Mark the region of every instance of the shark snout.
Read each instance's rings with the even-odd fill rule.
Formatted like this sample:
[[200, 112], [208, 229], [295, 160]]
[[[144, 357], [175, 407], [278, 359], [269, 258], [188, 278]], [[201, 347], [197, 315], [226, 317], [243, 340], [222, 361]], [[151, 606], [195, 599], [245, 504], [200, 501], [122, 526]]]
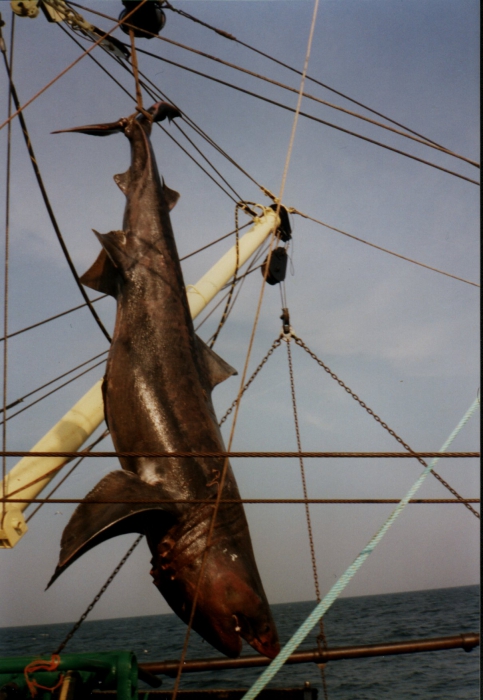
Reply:
[[241, 613], [237, 615], [233, 615], [236, 632], [259, 653], [270, 658], [274, 658], [280, 652], [280, 646], [277, 633], [274, 625], [272, 619], [266, 619], [266, 615], [262, 612], [256, 619], [250, 619]]

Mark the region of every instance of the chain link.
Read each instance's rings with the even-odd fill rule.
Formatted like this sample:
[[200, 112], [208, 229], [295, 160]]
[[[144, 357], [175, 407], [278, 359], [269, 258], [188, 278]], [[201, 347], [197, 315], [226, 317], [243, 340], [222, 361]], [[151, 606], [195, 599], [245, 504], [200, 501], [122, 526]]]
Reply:
[[[321, 360], [307, 347], [303, 341], [292, 333], [295, 343], [303, 349], [354, 399], [370, 415], [394, 438], [426, 468], [428, 463], [422, 458], [416, 455], [410, 446], [393, 430], [363, 401]], [[480, 514], [454, 489], [434, 470], [431, 471], [435, 478], [472, 512], [480, 520]]]
[[280, 347], [282, 342], [283, 334], [281, 333], [279, 337], [274, 341], [271, 347], [241, 391], [239, 396], [233, 402], [220, 421], [219, 424], [220, 427], [225, 422], [236, 406], [238, 402], [244, 394], [256, 377], [271, 356], [274, 352], [276, 348]]
[[93, 600], [83, 614], [70, 631], [55, 651], [54, 654], [59, 654], [64, 648], [80, 627], [99, 600], [110, 584], [142, 539], [144, 535], [140, 535], [138, 537], [114, 570], [109, 577]]
[[[296, 399], [293, 367], [291, 350], [290, 346], [291, 338], [291, 330], [286, 334], [284, 334], [284, 340], [286, 341], [290, 381], [290, 385], [296, 437], [298, 451], [302, 453], [302, 449]], [[314, 582], [317, 603], [320, 603], [321, 599], [313, 534], [309, 505], [306, 501], [305, 508], [307, 525]], [[324, 629], [324, 624], [322, 616], [319, 621], [319, 633], [316, 639], [317, 645], [319, 652], [326, 651], [328, 647]], [[299, 457], [300, 468], [303, 490], [304, 499], [308, 499], [308, 494], [303, 457]], [[319, 665], [324, 695], [325, 700], [328, 700], [328, 690], [324, 665]]]

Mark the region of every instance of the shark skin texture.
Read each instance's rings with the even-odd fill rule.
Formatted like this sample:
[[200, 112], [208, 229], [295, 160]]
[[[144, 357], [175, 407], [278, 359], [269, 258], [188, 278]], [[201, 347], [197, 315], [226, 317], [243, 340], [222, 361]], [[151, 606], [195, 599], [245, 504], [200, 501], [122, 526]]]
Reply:
[[[131, 165], [127, 172], [113, 177], [127, 198], [122, 230], [103, 234], [94, 232], [103, 247], [98, 258], [81, 279], [86, 286], [117, 298], [117, 316], [103, 384], [105, 416], [117, 452], [217, 452], [225, 450], [210, 396], [214, 386], [237, 372], [195, 335], [169, 213], [180, 197], [160, 179], [150, 141], [151, 122], [181, 115], [177, 109], [166, 103], [159, 103], [149, 110], [152, 118], [134, 115], [110, 124], [79, 127], [67, 131], [99, 135], [122, 132], [131, 144]], [[117, 535], [135, 531], [145, 535], [152, 555], [151, 572], [154, 583], [176, 614], [188, 624], [197, 585], [225, 458], [120, 457], [121, 469], [106, 475], [75, 510], [62, 535], [59, 563], [49, 585], [73, 562], [97, 544]], [[255, 561], [243, 505], [220, 503], [199, 589], [192, 629], [227, 657], [239, 656], [244, 638], [258, 653], [273, 658], [280, 650], [277, 633]], [[233, 471], [228, 463], [222, 498], [240, 499]], [[211, 501], [205, 504], [189, 503], [194, 499]], [[139, 501], [118, 504], [111, 501]]]

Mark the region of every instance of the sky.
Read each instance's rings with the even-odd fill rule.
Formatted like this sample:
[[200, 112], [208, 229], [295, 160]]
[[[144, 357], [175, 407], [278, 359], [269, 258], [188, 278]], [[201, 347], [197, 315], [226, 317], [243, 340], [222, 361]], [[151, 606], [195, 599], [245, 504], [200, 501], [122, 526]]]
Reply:
[[[415, 450], [438, 450], [479, 392], [478, 288], [398, 259], [293, 214], [286, 292], [293, 331], [369, 406]], [[478, 4], [470, 0], [320, 0], [308, 74], [467, 158], [478, 159]], [[380, 246], [471, 281], [478, 282], [479, 187], [468, 182], [300, 116], [283, 197], [284, 204]], [[133, 112], [133, 101], [87, 57], [24, 110], [31, 139], [56, 216], [78, 271], [82, 273], [99, 254], [92, 228], [104, 232], [121, 227], [124, 198], [111, 178], [128, 167], [129, 145], [122, 135], [99, 139], [49, 132], [82, 124], [115, 120]], [[131, 535], [111, 540], [80, 558], [44, 593], [58, 559], [60, 537], [74, 506], [46, 505], [31, 521], [28, 532], [14, 549], [0, 551], [0, 625], [9, 626], [77, 620], [135, 538]], [[479, 522], [463, 505], [410, 505], [344, 593], [351, 596], [475, 584], [479, 576]], [[279, 193], [292, 125], [292, 113], [147, 56], [139, 56], [140, 69], [259, 183]], [[9, 279], [9, 327], [10, 333], [82, 303], [43, 206], [17, 122], [12, 129], [12, 183]], [[303, 450], [398, 451], [399, 445], [298, 347], [292, 347], [297, 401]], [[174, 5], [301, 70], [314, 6], [307, 0], [183, 0]], [[304, 508], [300, 505], [245, 506], [261, 578], [271, 603], [315, 599]], [[107, 342], [85, 308], [8, 341], [8, 396], [11, 402], [107, 348]], [[151, 137], [159, 168], [168, 185], [182, 194], [171, 217], [181, 257], [234, 229], [234, 203], [157, 128]], [[242, 401], [233, 450], [296, 450], [286, 349], [278, 348]], [[313, 460], [305, 461], [309, 498], [401, 498], [422, 470], [416, 460]], [[391, 513], [391, 505], [312, 505], [311, 515], [321, 592], [326, 592]], [[81, 54], [79, 47], [41, 15], [37, 19], [16, 18], [14, 80], [23, 103]], [[166, 613], [169, 609], [151, 581], [148, 548], [142, 542], [93, 611], [91, 619]], [[298, 88], [298, 76], [176, 14], [170, 12], [161, 35]], [[103, 375], [100, 367], [8, 422], [7, 449], [27, 450]], [[232, 461], [242, 498], [301, 498], [302, 486], [297, 460], [236, 460]], [[475, 167], [304, 98], [301, 110], [477, 180]], [[263, 279], [257, 271], [244, 284], [237, 303], [214, 349], [241, 373]], [[297, 96], [155, 39], [139, 41], [139, 47], [295, 108]], [[280, 289], [267, 286], [249, 368], [251, 374], [280, 332]], [[116, 464], [115, 460], [85, 460], [56, 496], [81, 499]], [[477, 497], [479, 490], [477, 460], [442, 460], [436, 469], [462, 496]], [[256, 185], [182, 125], [245, 201], [270, 204]], [[185, 282], [193, 284], [230, 246], [225, 241], [183, 262]], [[239, 376], [214, 389], [215, 409], [220, 417], [237, 394]], [[478, 450], [478, 419], [473, 419], [453, 444], [454, 450]], [[97, 48], [93, 54], [133, 93], [133, 79]], [[350, 109], [363, 110], [309, 81], [305, 92]], [[432, 476], [417, 495], [422, 498], [452, 497]], [[122, 6], [117, 0], [91, 0], [89, 6], [116, 18]], [[95, 305], [107, 327], [112, 329], [116, 304], [110, 298]], [[219, 308], [197, 332], [206, 341], [215, 331], [220, 315]], [[10, 45], [11, 8], [3, 1], [4, 36]], [[0, 146], [4, 164], [8, 130], [0, 131]], [[93, 22], [106, 29], [110, 22], [84, 13]], [[0, 192], [5, 193], [5, 167], [1, 167]], [[0, 89], [6, 94], [6, 80], [2, 72]], [[172, 124], [168, 133], [183, 139]], [[0, 122], [7, 117], [3, 100]]]

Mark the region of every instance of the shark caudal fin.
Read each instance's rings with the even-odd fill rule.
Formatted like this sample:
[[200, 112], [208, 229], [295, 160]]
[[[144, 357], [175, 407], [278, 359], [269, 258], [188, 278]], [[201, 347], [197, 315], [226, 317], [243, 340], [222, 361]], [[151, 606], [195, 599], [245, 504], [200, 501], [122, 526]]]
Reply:
[[[97, 136], [106, 136], [124, 131], [128, 123], [135, 115], [130, 118], [122, 118], [114, 122], [87, 125], [60, 130], [53, 131], [52, 134], [65, 133], [80, 133]], [[166, 119], [170, 121], [175, 118], [182, 116], [180, 111], [168, 102], [158, 102], [151, 106], [145, 113], [151, 114], [149, 119], [143, 112], [134, 118], [142, 124], [147, 124], [151, 122], [160, 122]]]
[[59, 562], [47, 588], [48, 588], [67, 567], [86, 552], [102, 542], [118, 535], [134, 532], [144, 534], [147, 528], [164, 530], [171, 526], [177, 519], [176, 505], [164, 502], [170, 498], [161, 486], [147, 484], [133, 473], [119, 470], [108, 474], [92, 490], [74, 512], [62, 535]]

